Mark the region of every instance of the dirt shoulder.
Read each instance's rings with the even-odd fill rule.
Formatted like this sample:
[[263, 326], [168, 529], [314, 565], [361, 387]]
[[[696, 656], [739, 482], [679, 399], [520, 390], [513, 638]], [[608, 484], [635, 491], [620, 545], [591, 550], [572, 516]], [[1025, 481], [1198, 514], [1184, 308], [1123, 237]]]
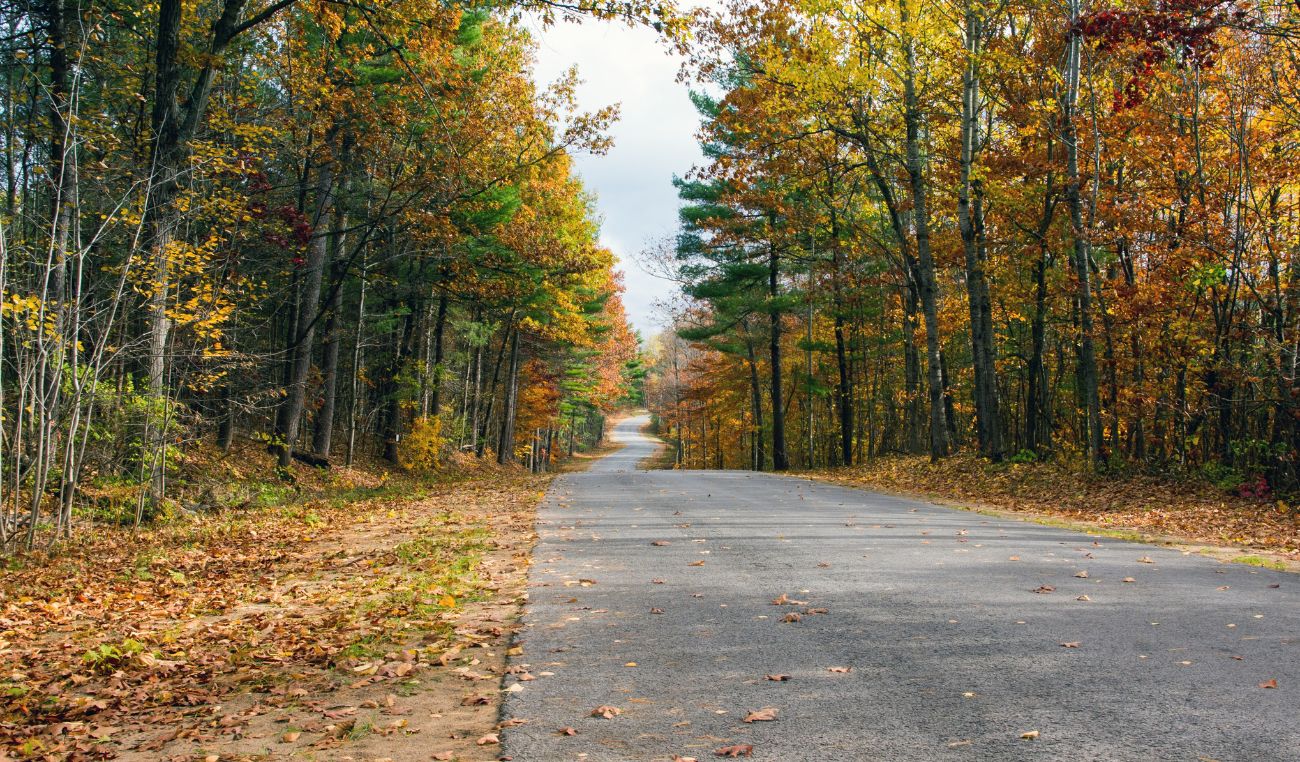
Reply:
[[495, 736], [507, 650], [524, 596], [537, 506], [551, 476], [489, 469], [430, 482], [387, 483], [364, 491], [335, 490], [333, 499], [308, 500], [290, 507], [229, 511], [134, 535], [125, 529], [96, 533], [96, 539], [61, 549], [60, 554], [19, 557], [0, 577], [0, 759], [242, 760], [495, 760]]
[[801, 475], [827, 482], [900, 494], [960, 508], [1105, 534], [1112, 537], [1178, 546], [1230, 561], [1300, 571], [1300, 520], [1290, 515], [1286, 507], [1273, 502], [1234, 497], [1205, 483], [1189, 483], [1148, 476], [1087, 475], [1056, 464], [991, 464], [965, 454], [934, 463], [923, 457], [886, 457], [852, 468], [805, 472]]

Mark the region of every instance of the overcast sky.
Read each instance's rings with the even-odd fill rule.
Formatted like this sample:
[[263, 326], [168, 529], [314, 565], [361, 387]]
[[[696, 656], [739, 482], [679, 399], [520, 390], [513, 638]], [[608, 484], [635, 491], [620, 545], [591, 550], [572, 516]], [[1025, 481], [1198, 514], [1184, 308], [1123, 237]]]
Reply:
[[553, 82], [575, 63], [582, 81], [578, 94], [580, 107], [587, 111], [618, 102], [622, 119], [613, 127], [614, 148], [604, 156], [577, 155], [575, 163], [587, 189], [596, 196], [598, 211], [603, 219], [601, 241], [618, 256], [626, 285], [625, 304], [632, 324], [647, 338], [660, 330], [651, 305], [672, 295], [676, 285], [644, 272], [635, 262], [639, 252], [676, 232], [678, 203], [671, 179], [703, 161], [694, 137], [699, 120], [685, 86], [676, 81], [681, 59], [669, 53], [651, 30], [589, 20], [581, 24], [561, 23], [547, 29], [531, 24], [538, 46], [537, 79], [543, 85]]

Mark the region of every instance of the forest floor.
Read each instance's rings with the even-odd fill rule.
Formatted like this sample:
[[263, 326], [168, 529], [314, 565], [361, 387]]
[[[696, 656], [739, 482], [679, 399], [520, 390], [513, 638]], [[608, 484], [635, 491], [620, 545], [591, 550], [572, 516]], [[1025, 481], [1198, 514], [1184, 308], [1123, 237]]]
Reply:
[[[525, 593], [536, 511], [552, 476], [464, 463], [423, 481], [369, 469], [336, 468], [328, 474], [301, 467], [291, 495], [274, 492], [270, 503], [197, 514], [133, 534], [128, 528], [98, 530], [53, 551], [11, 558], [0, 584], [0, 760], [209, 760], [494, 760], [506, 657]], [[214, 465], [231, 479], [263, 471], [254, 450]], [[575, 457], [578, 468], [596, 455]]]
[[818, 480], [921, 498], [950, 506], [998, 515], [1009, 515], [1046, 524], [1105, 534], [1116, 538], [1180, 546], [1222, 559], [1283, 570], [1300, 571], [1300, 518], [1279, 502], [1238, 497], [1201, 480], [1181, 480], [1141, 475], [1087, 474], [1068, 466], [1049, 463], [1015, 464], [992, 464], [970, 455], [958, 455], [933, 464], [925, 456], [890, 456], [846, 469], [821, 470], [803, 473]]

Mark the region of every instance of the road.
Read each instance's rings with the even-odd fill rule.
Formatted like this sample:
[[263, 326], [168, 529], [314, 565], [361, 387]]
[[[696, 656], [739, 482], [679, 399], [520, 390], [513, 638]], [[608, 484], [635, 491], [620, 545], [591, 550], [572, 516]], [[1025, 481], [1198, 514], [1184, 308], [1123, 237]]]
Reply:
[[[1300, 760], [1300, 581], [1297, 576], [1183, 553], [791, 477], [729, 471], [636, 471], [656, 445], [638, 433], [646, 418], [625, 419], [612, 433], [627, 446], [583, 471], [558, 478], [542, 507], [520, 654], [508, 686], [504, 717], [528, 721], [503, 732], [502, 756], [518, 761], [713, 759], [716, 748], [751, 744], [755, 760]], [[748, 712], [775, 707], [776, 721], [742, 722]], [[590, 716], [599, 705], [621, 710], [610, 719]], [[782, 594], [802, 604], [773, 605]]]

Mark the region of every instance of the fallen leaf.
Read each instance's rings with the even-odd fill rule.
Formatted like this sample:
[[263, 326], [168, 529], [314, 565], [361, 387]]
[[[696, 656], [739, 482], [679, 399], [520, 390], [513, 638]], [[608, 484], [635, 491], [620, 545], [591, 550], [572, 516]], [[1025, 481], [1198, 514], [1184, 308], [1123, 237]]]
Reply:
[[432, 759], [438, 762], [445, 762], [454, 759], [454, 751], [442, 751], [440, 752], [436, 752], [432, 755]]
[[777, 720], [777, 709], [774, 707], [765, 707], [759, 710], [749, 712], [743, 719], [743, 722], [750, 723], [764, 721], [773, 721]]
[[291, 731], [283, 733], [280, 739], [282, 743], [294, 743], [301, 735], [301, 731]]
[[1135, 583], [1136, 579], [1131, 577], [1127, 577], [1120, 580], [1124, 583]]
[[801, 601], [790, 598], [788, 595], [783, 593], [778, 597], [772, 600], [771, 604], [776, 606], [787, 605], [806, 605], [807, 601]]
[[695, 567], [701, 567], [705, 565], [705, 560], [699, 560], [688, 563], [688, 566]]
[[1055, 591], [1054, 587], [1050, 585], [1042, 585], [1032, 591], [1035, 593], [1044, 594], [1051, 593]]
[[490, 697], [483, 695], [475, 695], [471, 696], [468, 696], [462, 699], [461, 704], [463, 706], [472, 706], [487, 705], [491, 703]]
[[1079, 578], [1087, 578], [1090, 576], [1086, 570], [1082, 570], [1074, 574], [1074, 577]]
[[793, 612], [786, 614], [780, 621], [784, 623], [793, 623], [800, 622], [802, 618], [800, 614]]
[[697, 758], [678, 755], [675, 754], [672, 758], [672, 762], [698, 762]]
[[787, 681], [791, 679], [791, 676], [786, 674], [769, 674], [765, 676], [765, 680], [777, 682]]
[[579, 733], [573, 728], [567, 726], [556, 731], [558, 734], [566, 736], [575, 736]]
[[664, 612], [664, 610], [659, 608], [651, 608], [650, 611], [651, 614], [656, 614], [656, 615], [665, 613]]
[[1154, 564], [1156, 562], [1148, 556], [1144, 556], [1136, 560], [1140, 563], [1150, 564]]
[[1040, 734], [1038, 730], [1030, 730], [1032, 731], [1023, 732], [1020, 736], [1021, 739], [1030, 740], [1038, 739]]
[[1258, 687], [1262, 689], [1276, 689], [1278, 686], [1276, 679], [1272, 679], [1260, 683]]
[[1080, 648], [1080, 642], [1062, 642], [1060, 645], [1065, 648]]
[[476, 744], [480, 746], [493, 745], [500, 743], [498, 735], [494, 734], [486, 734], [476, 740]]
[[1082, 601], [1087, 602], [1091, 601], [1091, 598], [1085, 594], [1086, 595], [1081, 595], [1076, 598], [1077, 601]]
[[833, 667], [829, 667], [828, 671], [832, 673], [849, 673], [853, 670], [851, 666], [835, 666]]
[[653, 546], [661, 547], [664, 546], [668, 546], [672, 544], [669, 541], [657, 540], [650, 543]]
[[747, 757], [752, 756], [754, 746], [746, 744], [736, 744], [734, 745], [726, 746], [716, 749], [713, 753], [719, 757], [724, 757], [737, 758], [743, 756]]
[[968, 739], [964, 740], [954, 741], [947, 744], [947, 748], [957, 748], [972, 745], [972, 741]]
[[1009, 561], [1020, 561], [1020, 557], [1018, 556], [1013, 555], [1008, 558]]
[[590, 716], [599, 717], [606, 719], [611, 719], [621, 713], [621, 709], [610, 705], [602, 705], [594, 709], [590, 714]]

